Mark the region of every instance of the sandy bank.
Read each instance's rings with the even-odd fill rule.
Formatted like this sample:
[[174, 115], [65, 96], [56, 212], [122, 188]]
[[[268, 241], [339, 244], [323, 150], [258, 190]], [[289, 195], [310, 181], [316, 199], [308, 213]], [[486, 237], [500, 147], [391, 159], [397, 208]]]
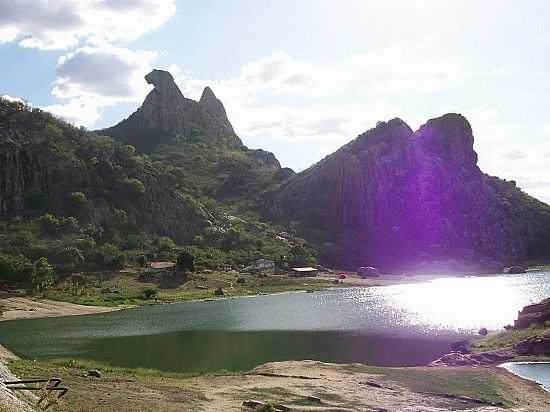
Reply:
[[87, 306], [64, 302], [41, 299], [33, 299], [25, 297], [15, 297], [0, 297], [0, 321], [20, 319], [25, 319], [66, 316], [93, 314], [109, 312], [120, 309], [111, 307]]

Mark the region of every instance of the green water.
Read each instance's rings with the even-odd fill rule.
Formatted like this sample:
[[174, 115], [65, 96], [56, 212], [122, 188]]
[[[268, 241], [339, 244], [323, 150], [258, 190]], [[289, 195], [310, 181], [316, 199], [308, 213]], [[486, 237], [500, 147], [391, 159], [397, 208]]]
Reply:
[[384, 287], [342, 289], [313, 293], [305, 293], [152, 306], [89, 316], [13, 321], [0, 323], [0, 342], [25, 358], [81, 358], [110, 363], [115, 366], [142, 367], [173, 371], [244, 370], [269, 361], [312, 359], [338, 363], [359, 362], [383, 366], [409, 366], [426, 364], [450, 350], [452, 343], [476, 332], [481, 327], [496, 329], [512, 322], [520, 308], [550, 295], [550, 273], [520, 275], [443, 279], [425, 283]]

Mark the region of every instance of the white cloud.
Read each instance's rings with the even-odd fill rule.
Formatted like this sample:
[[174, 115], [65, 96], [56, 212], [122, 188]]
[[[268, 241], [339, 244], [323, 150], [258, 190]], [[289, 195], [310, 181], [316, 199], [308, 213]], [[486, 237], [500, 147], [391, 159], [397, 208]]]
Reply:
[[132, 40], [159, 27], [174, 14], [176, 9], [175, 0], [13, 0], [2, 0], [0, 4], [0, 44], [19, 40], [19, 44], [24, 47], [44, 49], [65, 49], [76, 46], [81, 40], [87, 40], [92, 42], [105, 41], [111, 42]]
[[[42, 108], [47, 111], [71, 123], [87, 127], [92, 126], [100, 117], [102, 113], [101, 107], [95, 99], [91, 100], [83, 97], [81, 98], [75, 98], [71, 99], [66, 103], [50, 105]], [[107, 101], [105, 106], [109, 105]]]
[[502, 154], [502, 158], [506, 159], [507, 160], [519, 160], [527, 158], [527, 154], [522, 151], [518, 149], [513, 149], [515, 150], [509, 151], [507, 152]]
[[56, 69], [57, 77], [52, 91], [53, 95], [66, 101], [61, 103], [43, 108], [71, 122], [89, 127], [93, 125], [99, 118], [103, 107], [112, 106], [121, 102], [140, 102], [151, 87], [144, 80], [144, 75], [151, 71], [158, 54], [147, 51], [135, 51], [107, 44], [99, 46], [84, 46], [60, 58]]

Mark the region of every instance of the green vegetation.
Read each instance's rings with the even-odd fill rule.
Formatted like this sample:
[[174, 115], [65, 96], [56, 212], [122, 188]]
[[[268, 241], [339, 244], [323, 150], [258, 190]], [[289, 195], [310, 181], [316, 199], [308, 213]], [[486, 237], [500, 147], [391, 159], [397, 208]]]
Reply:
[[474, 352], [481, 352], [499, 349], [509, 347], [521, 341], [533, 336], [542, 335], [550, 329], [550, 322], [546, 322], [545, 325], [532, 325], [528, 328], [524, 329], [513, 329], [494, 334], [491, 334], [485, 337], [477, 339], [473, 341], [471, 347]]
[[13, 256], [9, 255], [0, 255], [0, 282], [12, 282], [32, 288], [33, 290], [41, 292], [53, 285], [54, 281], [54, 273], [53, 268], [45, 257], [42, 257], [33, 262], [22, 255]]
[[386, 368], [355, 364], [344, 366], [351, 372], [360, 372], [381, 375], [388, 380], [388, 386], [391, 386], [391, 382], [395, 382], [415, 392], [441, 394], [449, 394], [457, 396], [465, 396], [493, 403], [501, 403], [508, 407], [512, 405], [512, 390], [504, 384], [493, 374], [484, 369], [462, 368], [428, 368], [424, 367], [410, 368]]
[[154, 279], [144, 279], [140, 273], [122, 273], [106, 272], [68, 277], [60, 280], [55, 286], [44, 293], [47, 298], [57, 300], [86, 305], [100, 306], [137, 305], [156, 303], [166, 303], [189, 300], [215, 298], [215, 291], [219, 288], [223, 288], [225, 297], [234, 297], [278, 293], [302, 290], [320, 290], [332, 287], [339, 287], [328, 279], [314, 278], [295, 278], [279, 275], [260, 277], [253, 275], [239, 275], [234, 272], [205, 271], [205, 272], [174, 276], [167, 274]]
[[[138, 153], [133, 146], [75, 127], [40, 110], [0, 99], [1, 151], [14, 162], [0, 177], [0, 181], [21, 183], [10, 171], [17, 170], [30, 181], [44, 184], [25, 184], [13, 190], [10, 182], [2, 195], [4, 208], [0, 221], [0, 248], [11, 269], [0, 277], [14, 287], [46, 289], [52, 285], [50, 272], [41, 270], [41, 275], [48, 272], [49, 280], [37, 280], [31, 267], [44, 258], [53, 269], [56, 284], [77, 283], [71, 290], [80, 290], [88, 286], [72, 279], [75, 273], [86, 274], [145, 266], [150, 260], [177, 261], [179, 271], [185, 273], [206, 269], [215, 270], [221, 266], [241, 269], [259, 258], [271, 259], [280, 266], [315, 264], [317, 252], [291, 233], [279, 237], [284, 228], [261, 222], [255, 210], [258, 194], [277, 182], [277, 168], [263, 163], [246, 148], [228, 146], [204, 137], [202, 131], [196, 129], [188, 136], [170, 137], [165, 143], [157, 145], [146, 153]], [[143, 294], [141, 290], [123, 298], [113, 297], [112, 301], [133, 302]], [[19, 192], [25, 196], [22, 206]], [[160, 287], [159, 297], [166, 294]], [[155, 141], [155, 136], [146, 136], [150, 140]], [[60, 294], [52, 290], [52, 297]]]

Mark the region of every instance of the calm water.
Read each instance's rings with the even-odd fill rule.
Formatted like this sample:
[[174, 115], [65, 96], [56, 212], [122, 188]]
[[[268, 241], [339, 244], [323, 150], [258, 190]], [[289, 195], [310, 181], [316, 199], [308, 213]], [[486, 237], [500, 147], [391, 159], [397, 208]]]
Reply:
[[241, 370], [270, 361], [297, 359], [313, 359], [335, 362], [360, 362], [388, 366], [423, 365], [449, 351], [451, 344], [483, 327], [498, 329], [513, 321], [522, 307], [550, 296], [550, 272], [514, 275], [473, 278], [447, 278], [424, 283], [383, 287], [342, 289], [315, 293], [302, 293], [145, 307], [99, 315], [4, 322], [0, 324], [0, 341], [23, 357], [36, 358], [72, 357], [105, 361], [117, 366], [146, 367], [176, 371], [214, 370], [218, 369]]
[[509, 371], [519, 376], [536, 382], [540, 384], [545, 390], [550, 391], [550, 363], [522, 362], [513, 362], [511, 363], [507, 363], [500, 365]]

